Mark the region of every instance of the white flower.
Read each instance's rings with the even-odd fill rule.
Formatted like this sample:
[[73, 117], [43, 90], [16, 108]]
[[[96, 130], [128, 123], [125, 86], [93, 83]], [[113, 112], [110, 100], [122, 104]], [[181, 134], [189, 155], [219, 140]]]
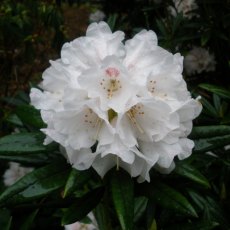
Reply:
[[95, 11], [95, 12], [90, 14], [89, 17], [89, 21], [92, 22], [99, 22], [104, 20], [106, 16], [104, 12], [100, 10], [99, 10]]
[[[40, 86], [44, 91], [33, 88], [30, 95], [32, 104], [41, 111], [41, 115], [47, 126], [43, 131], [47, 136], [45, 145], [53, 140], [61, 144], [65, 150], [64, 154], [72, 165], [79, 170], [83, 170], [92, 166], [102, 177], [111, 168], [115, 166], [125, 168], [133, 177], [140, 176], [141, 180], [150, 180], [149, 171], [154, 165], [158, 170], [170, 172], [174, 165], [173, 160], [177, 155], [180, 160], [190, 156], [193, 146], [193, 142], [187, 138], [192, 128], [192, 121], [201, 112], [201, 106], [199, 102], [191, 98], [181, 74], [183, 69], [183, 58], [178, 54], [173, 55], [157, 45], [157, 38], [154, 32], [143, 30], [133, 38], [123, 43], [124, 35], [120, 30], [113, 34], [105, 22], [91, 24], [88, 28], [85, 37], [80, 37], [69, 43], [64, 44], [61, 53], [61, 59], [51, 62], [51, 66], [43, 73], [43, 80]], [[90, 148], [97, 143], [95, 152]]]
[[203, 48], [199, 47], [195, 47], [185, 56], [184, 63], [185, 70], [188, 75], [192, 75], [196, 73], [200, 74], [200, 73], [204, 71], [207, 72], [214, 71], [215, 69], [216, 63], [214, 55], [209, 53], [209, 51]]
[[96, 230], [98, 229], [96, 220], [92, 212], [91, 212], [86, 216], [88, 216], [92, 223], [90, 224], [85, 224], [80, 222], [76, 222], [72, 224], [67, 225], [63, 226], [65, 227], [65, 230]]
[[168, 9], [171, 15], [175, 17], [177, 14], [178, 13], [182, 13], [184, 17], [190, 19], [195, 16], [198, 17], [200, 16], [195, 12], [194, 11], [198, 9], [198, 5], [196, 4], [195, 0], [173, 0], [173, 1], [175, 8], [171, 6], [168, 7]]
[[11, 186], [13, 184], [28, 173], [34, 170], [33, 169], [33, 168], [26, 167], [22, 167], [19, 163], [13, 162], [9, 162], [9, 169], [6, 170], [3, 176], [3, 181], [6, 187], [7, 186]]
[[68, 225], [65, 225], [65, 230], [96, 230], [95, 226], [91, 224], [85, 224], [78, 222]]

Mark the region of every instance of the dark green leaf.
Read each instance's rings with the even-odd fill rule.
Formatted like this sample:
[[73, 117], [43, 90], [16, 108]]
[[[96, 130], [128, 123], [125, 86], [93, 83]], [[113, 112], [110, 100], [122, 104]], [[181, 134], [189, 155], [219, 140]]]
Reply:
[[64, 196], [65, 197], [69, 195], [73, 192], [74, 192], [76, 188], [80, 187], [86, 183], [90, 178], [92, 176], [92, 172], [93, 171], [89, 170], [80, 171], [73, 168], [71, 171], [65, 186], [64, 193], [63, 197]]
[[220, 136], [208, 138], [206, 138], [195, 140], [195, 146], [194, 151], [199, 152], [204, 152], [213, 150], [219, 148], [224, 147], [224, 146], [229, 144], [230, 142], [230, 135], [223, 135], [225, 136]]
[[146, 211], [146, 223], [147, 229], [151, 229], [151, 226], [155, 226], [153, 224], [155, 221], [156, 204], [156, 202], [151, 199], [149, 199], [147, 204]]
[[16, 113], [20, 119], [24, 124], [30, 125], [37, 128], [42, 128], [46, 126], [41, 118], [40, 112], [33, 107], [34, 106], [26, 105], [22, 105], [18, 107], [17, 106]]
[[219, 116], [218, 112], [214, 106], [207, 100], [203, 97], [200, 101], [202, 103], [203, 107], [204, 107], [203, 112], [210, 116], [218, 118]]
[[149, 229], [150, 230], [157, 230], [157, 224], [155, 219], [154, 219]]
[[162, 35], [167, 37], [167, 33], [168, 35], [166, 28], [165, 27], [165, 23], [161, 20], [156, 20], [157, 25]]
[[182, 162], [178, 163], [174, 171], [177, 174], [190, 179], [202, 185], [207, 188], [210, 188], [210, 185], [207, 179], [195, 168], [190, 165], [183, 162], [181, 163]]
[[27, 217], [26, 218], [26, 219], [22, 225], [21, 224], [20, 230], [30, 230], [36, 216], [39, 210], [38, 209], [34, 211]]
[[110, 15], [107, 21], [107, 23], [112, 31], [114, 31], [116, 23], [118, 18], [118, 14], [115, 13], [115, 14]]
[[19, 126], [23, 126], [23, 123], [22, 122], [16, 114], [13, 114], [9, 116], [6, 118], [6, 121], [14, 125]]
[[132, 230], [133, 228], [134, 208], [134, 188], [133, 181], [129, 174], [126, 172], [120, 169], [121, 170], [113, 171], [110, 178], [111, 182], [111, 188], [112, 198], [115, 208], [122, 230]]
[[18, 204], [23, 202], [27, 202], [34, 199], [44, 196], [64, 186], [69, 173], [69, 165], [66, 164], [65, 161], [61, 160], [53, 163], [44, 167], [37, 169], [26, 175], [10, 187], [9, 187], [1, 194], [0, 199], [0, 205], [7, 204]]
[[208, 91], [216, 94], [223, 98], [230, 99], [230, 92], [224, 88], [219, 86], [208, 84], [200, 84], [199, 87], [204, 89]]
[[[0, 159], [4, 160], [17, 162], [25, 164], [30, 164], [37, 165], [46, 164], [52, 161], [54, 157], [49, 157], [50, 154], [42, 153], [35, 153], [29, 154], [31, 153], [21, 154], [13, 154], [9, 153], [8, 155], [3, 154], [2, 156], [0, 153]], [[53, 155], [55, 155], [54, 152]]]
[[205, 46], [210, 39], [211, 34], [210, 34], [209, 30], [208, 32], [202, 34], [201, 39], [201, 46]]
[[219, 96], [215, 94], [213, 94], [213, 99], [214, 105], [217, 111], [220, 111], [221, 105], [221, 100]]
[[100, 202], [95, 209], [94, 212], [93, 211], [95, 217], [97, 221], [98, 227], [98, 229], [103, 230], [113, 229], [112, 228], [110, 225], [110, 221], [108, 221], [108, 219], [110, 220], [109, 214], [108, 211], [108, 207], [102, 204], [102, 202]]
[[192, 133], [188, 136], [192, 139], [206, 138], [213, 137], [228, 135], [230, 134], [230, 126], [224, 125], [218, 125], [214, 126], [210, 125], [211, 126], [198, 126], [193, 128]]
[[91, 211], [95, 208], [100, 201], [102, 197], [104, 192], [104, 188], [102, 186], [91, 191], [82, 197], [77, 200], [71, 207], [66, 210], [65, 211], [62, 220], [62, 225], [72, 224], [73, 223], [82, 219]]
[[1, 227], [0, 229], [3, 230], [10, 230], [12, 220], [12, 216], [11, 216], [9, 211], [6, 209], [0, 209], [0, 227]]
[[147, 205], [148, 201], [149, 200], [145, 197], [137, 197], [136, 199], [135, 197], [134, 208], [134, 222], [137, 222], [141, 217], [146, 210]]
[[164, 184], [160, 183], [156, 183], [153, 185], [145, 185], [146, 187], [145, 189], [149, 197], [157, 203], [164, 208], [168, 209], [173, 210], [182, 214], [197, 217], [197, 213], [193, 207], [185, 197], [180, 193], [174, 189]]
[[215, 200], [210, 197], [206, 196], [203, 196], [203, 194], [200, 194], [195, 191], [188, 190], [188, 194], [189, 194], [191, 198], [198, 207], [204, 214], [203, 216], [203, 220], [207, 223], [207, 222], [212, 223], [210, 222], [215, 222], [220, 224], [222, 228], [220, 229], [228, 230], [230, 225], [229, 224], [220, 205]]
[[199, 221], [200, 222], [184, 223], [180, 223], [180, 225], [176, 226], [169, 226], [171, 227], [164, 229], [167, 230], [182, 230], [180, 229], [187, 230], [211, 230], [215, 228], [215, 227], [219, 225], [219, 224], [215, 222], [211, 222]]
[[16, 133], [18, 134], [14, 134], [6, 136], [0, 139], [0, 154], [2, 155], [6, 155], [9, 153], [17, 153], [36, 152], [40, 152], [45, 150], [46, 149], [44, 145], [43, 146], [44, 135], [41, 133]]

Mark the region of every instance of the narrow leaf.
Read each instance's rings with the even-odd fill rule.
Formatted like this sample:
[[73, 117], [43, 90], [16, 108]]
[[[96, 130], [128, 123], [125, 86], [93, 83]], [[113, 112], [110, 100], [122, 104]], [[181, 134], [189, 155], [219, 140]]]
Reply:
[[208, 91], [216, 94], [223, 98], [230, 99], [230, 94], [229, 90], [227, 90], [224, 88], [223, 87], [209, 84], [200, 84], [199, 87], [204, 89]]
[[11, 216], [9, 211], [6, 209], [1, 209], [0, 212], [0, 224], [1, 230], [10, 230], [11, 225], [12, 221], [12, 216]]
[[157, 230], [157, 227], [156, 220], [154, 219], [149, 229], [150, 230]]
[[216, 222], [212, 222], [200, 221], [198, 222], [186, 223], [182, 223], [178, 226], [169, 226], [171, 227], [164, 229], [167, 230], [182, 230], [180, 229], [187, 230], [196, 230], [194, 229], [201, 230], [211, 230], [215, 228], [220, 225]]
[[115, 208], [122, 230], [131, 230], [133, 229], [134, 209], [134, 186], [133, 181], [129, 174], [124, 171], [120, 169], [119, 171], [113, 171], [110, 178], [111, 182], [111, 188], [112, 198]]
[[95, 217], [97, 221], [98, 229], [103, 230], [113, 229], [112, 228], [110, 225], [110, 219], [108, 211], [108, 207], [103, 204], [103, 202], [100, 202], [94, 210], [94, 212], [93, 212]]
[[62, 225], [66, 225], [71, 224], [82, 219], [91, 211], [95, 208], [100, 201], [102, 197], [104, 192], [104, 188], [102, 186], [91, 191], [82, 197], [77, 200], [72, 206], [65, 211], [62, 220]]
[[8, 155], [2, 154], [0, 152], [0, 159], [3, 160], [18, 162], [24, 164], [41, 165], [43, 165], [51, 162], [52, 160], [53, 162], [53, 158], [49, 158], [49, 154], [43, 153], [39, 153], [39, 152], [37, 153], [33, 153], [19, 154], [17, 153], [13, 154], [9, 153]]
[[36, 216], [39, 210], [40, 209], [37, 209], [31, 213], [27, 218], [26, 216], [26, 219], [20, 228], [20, 230], [30, 230]]
[[193, 128], [192, 132], [189, 137], [192, 139], [204, 138], [213, 137], [221, 136], [230, 134], [230, 126], [224, 125], [217, 125], [213, 126], [212, 125], [208, 126], [198, 126]]
[[6, 136], [0, 139], [0, 154], [3, 155], [8, 155], [8, 153], [17, 153], [36, 152], [44, 151], [47, 149], [46, 148], [43, 144], [44, 136], [42, 133], [38, 132], [39, 133], [19, 133]]
[[210, 188], [210, 185], [207, 179], [195, 168], [188, 164], [186, 164], [183, 162], [178, 164], [177, 165], [174, 171], [177, 174], [190, 179], [193, 181], [198, 183], [202, 185], [207, 188]]
[[34, 199], [44, 196], [64, 186], [66, 180], [69, 173], [69, 166], [62, 160], [49, 165], [38, 169], [33, 171], [22, 178], [10, 187], [9, 187], [1, 194], [0, 199], [0, 205], [11, 204], [18, 204], [23, 202], [27, 202]]
[[207, 101], [204, 97], [200, 100], [203, 106], [204, 107], [203, 112], [204, 113], [215, 118], [219, 118], [219, 115], [217, 110], [208, 100]]
[[135, 198], [134, 207], [134, 222], [137, 222], [141, 217], [145, 211], [147, 206], [148, 200], [147, 198], [142, 196], [143, 197], [139, 197]]
[[199, 152], [204, 152], [213, 150], [219, 148], [224, 147], [224, 146], [229, 144], [230, 142], [230, 135], [223, 135], [225, 136], [220, 136], [208, 138], [198, 139], [200, 140], [195, 140], [195, 146], [194, 151]]
[[160, 183], [155, 183], [153, 187], [153, 185], [146, 185], [145, 184], [146, 188], [144, 188], [148, 194], [149, 197], [157, 203], [164, 208], [168, 209], [173, 210], [182, 214], [197, 217], [197, 213], [193, 207], [185, 197], [180, 193], [167, 185]]
[[65, 197], [69, 195], [73, 192], [74, 192], [76, 188], [80, 187], [89, 180], [92, 175], [92, 174], [91, 170], [88, 170], [80, 171], [73, 168], [71, 171], [65, 186], [64, 193], [63, 197]]
[[40, 112], [33, 107], [34, 106], [26, 105], [22, 105], [18, 107], [17, 106], [16, 113], [20, 119], [24, 124], [30, 125], [37, 128], [42, 128], [46, 126], [41, 118]]

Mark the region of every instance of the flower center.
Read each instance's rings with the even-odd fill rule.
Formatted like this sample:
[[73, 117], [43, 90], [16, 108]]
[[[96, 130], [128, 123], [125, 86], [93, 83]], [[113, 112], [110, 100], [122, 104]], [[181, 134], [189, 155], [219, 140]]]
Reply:
[[109, 99], [111, 99], [113, 97], [114, 93], [118, 91], [118, 90], [122, 88], [121, 81], [120, 83], [119, 76], [120, 74], [119, 70], [113, 67], [110, 67], [105, 70], [106, 75], [105, 73], [106, 78], [102, 78], [102, 81], [100, 83], [101, 87], [106, 91], [107, 97]]
[[113, 109], [109, 109], [108, 112], [108, 117], [110, 123], [117, 115], [117, 111], [116, 113]]

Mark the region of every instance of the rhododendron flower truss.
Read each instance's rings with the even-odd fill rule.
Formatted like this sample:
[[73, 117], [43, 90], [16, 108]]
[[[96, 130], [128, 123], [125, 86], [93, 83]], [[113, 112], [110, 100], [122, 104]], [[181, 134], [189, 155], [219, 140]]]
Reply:
[[[68, 160], [76, 169], [83, 170], [91, 166], [102, 176], [114, 166], [123, 168], [134, 177], [138, 176], [142, 180], [150, 181], [149, 170], [153, 167], [164, 172], [168, 172], [173, 169], [175, 156], [182, 160], [190, 155], [194, 144], [187, 137], [192, 128], [192, 120], [200, 114], [201, 106], [198, 100], [192, 99], [181, 74], [183, 69], [183, 58], [178, 54], [172, 54], [158, 46], [155, 32], [143, 30], [131, 39], [123, 42], [124, 34], [120, 31], [113, 33], [105, 22], [91, 24], [88, 28], [85, 37], [81, 37], [63, 45], [60, 60], [52, 61], [50, 67], [43, 73], [43, 80], [40, 85], [41, 90], [33, 88], [30, 95], [32, 104], [41, 111], [41, 115], [47, 126], [43, 131], [47, 136], [45, 144], [55, 141], [61, 144]], [[96, 145], [96, 150], [92, 153], [92, 146]]]

